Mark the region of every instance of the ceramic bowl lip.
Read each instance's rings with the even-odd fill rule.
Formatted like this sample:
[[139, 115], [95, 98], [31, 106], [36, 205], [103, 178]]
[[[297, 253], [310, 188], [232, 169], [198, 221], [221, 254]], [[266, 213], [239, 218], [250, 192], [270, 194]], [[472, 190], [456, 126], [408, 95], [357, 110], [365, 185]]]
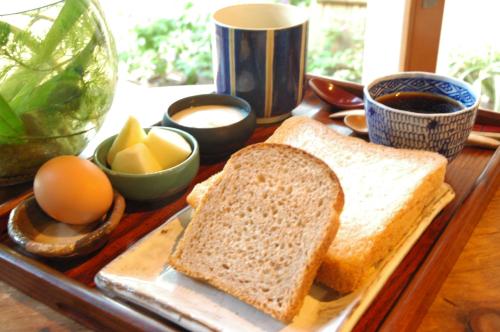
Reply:
[[168, 130], [183, 134], [187, 136], [192, 144], [193, 148], [191, 153], [186, 160], [175, 166], [167, 169], [155, 172], [144, 174], [136, 174], [113, 171], [109, 166], [108, 168], [107, 163], [103, 163], [99, 160], [98, 155], [99, 151], [111, 140], [115, 138], [118, 134], [113, 135], [107, 138], [100, 143], [97, 147], [94, 153], [93, 158], [95, 163], [109, 174], [115, 176], [119, 176], [127, 178], [132, 178], [139, 179], [148, 177], [153, 176], [164, 175], [175, 171], [187, 165], [193, 161], [199, 153], [199, 145], [196, 139], [189, 133], [183, 130], [175, 128], [163, 126], [155, 126], [149, 127], [142, 128], [148, 130], [155, 128], [159, 128]]
[[[288, 4], [282, 3], [273, 3], [258, 2], [254, 3], [238, 3], [221, 7], [214, 11], [211, 16], [211, 22], [219, 26], [227, 28], [236, 30], [251, 31], [280, 31], [289, 29], [297, 27], [306, 24], [309, 20], [309, 16], [303, 13], [299, 7]], [[282, 26], [278, 27], [268, 28], [255, 28], [243, 27], [235, 25], [223, 23], [217, 16], [223, 11], [227, 10], [231, 8], [242, 7], [250, 7], [248, 6], [258, 7], [256, 6], [269, 7], [279, 7], [283, 8], [287, 10], [296, 12], [295, 16], [296, 15], [301, 16], [300, 19], [296, 19], [297, 23]]]
[[[470, 84], [451, 77], [427, 72], [412, 71], [410, 72], [401, 72], [381, 77], [376, 79], [369, 84], [365, 86], [363, 90], [366, 101], [372, 103], [381, 108], [397, 113], [413, 116], [417, 118], [440, 117], [440, 118], [453, 117], [457, 115], [473, 111], [478, 108], [480, 101], [478, 95]], [[419, 113], [401, 110], [390, 107], [375, 100], [371, 95], [369, 91], [373, 86], [381, 82], [401, 78], [416, 78], [418, 77], [426, 78], [444, 81], [450, 81], [454, 84], [464, 88], [475, 98], [474, 104], [459, 111], [448, 113]]]
[[[230, 95], [214, 93], [207, 94], [194, 95], [180, 99], [176, 101], [170, 105], [165, 113], [165, 117], [166, 117], [184, 131], [191, 131], [201, 133], [207, 133], [216, 130], [223, 129], [227, 129], [231, 127], [237, 127], [245, 122], [254, 112], [251, 107], [249, 103], [245, 100], [239, 97]], [[208, 97], [212, 97], [213, 96], [220, 96], [221, 98], [225, 98], [229, 100], [235, 100], [244, 104], [246, 108], [241, 108], [245, 114], [242, 119], [238, 121], [224, 126], [212, 127], [193, 127], [185, 126], [174, 120], [171, 116], [170, 112], [173, 106], [191, 99], [196, 99]], [[214, 103], [196, 103], [192, 106], [214, 105]], [[226, 105], [224, 104], [215, 104], [218, 105]]]

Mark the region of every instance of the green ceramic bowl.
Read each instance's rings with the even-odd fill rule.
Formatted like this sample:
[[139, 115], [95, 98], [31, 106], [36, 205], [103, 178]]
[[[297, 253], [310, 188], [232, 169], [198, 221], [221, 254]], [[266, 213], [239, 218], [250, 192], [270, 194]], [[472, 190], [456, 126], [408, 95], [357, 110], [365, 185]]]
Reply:
[[[176, 194], [187, 188], [196, 175], [198, 171], [200, 161], [199, 156], [199, 147], [195, 138], [187, 132], [178, 129], [166, 127], [159, 127], [165, 130], [173, 131], [184, 137], [191, 146], [192, 152], [188, 158], [177, 166], [157, 172], [143, 175], [131, 174], [113, 171], [107, 164], [106, 159], [107, 154], [116, 136], [115, 135], [104, 140], [97, 148], [94, 155], [94, 161], [106, 174], [110, 180], [113, 187], [123, 195], [126, 199], [140, 201], [151, 201], [166, 198]], [[150, 128], [145, 128], [147, 133]]]

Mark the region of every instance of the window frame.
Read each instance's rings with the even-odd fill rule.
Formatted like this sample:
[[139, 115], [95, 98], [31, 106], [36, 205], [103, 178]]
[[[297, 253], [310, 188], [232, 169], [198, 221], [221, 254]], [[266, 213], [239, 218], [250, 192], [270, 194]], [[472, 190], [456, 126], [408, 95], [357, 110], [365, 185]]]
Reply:
[[404, 18], [399, 67], [401, 71], [422, 71], [435, 72], [436, 70], [444, 11], [445, 0], [406, 0]]

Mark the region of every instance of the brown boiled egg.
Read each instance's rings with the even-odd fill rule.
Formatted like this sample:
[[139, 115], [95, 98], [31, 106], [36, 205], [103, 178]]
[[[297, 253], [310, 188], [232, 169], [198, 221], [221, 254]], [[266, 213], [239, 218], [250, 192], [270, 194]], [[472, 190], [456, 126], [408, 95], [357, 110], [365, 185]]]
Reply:
[[34, 195], [37, 202], [44, 212], [53, 218], [64, 223], [77, 225], [90, 223], [98, 220], [107, 212], [111, 205], [113, 200], [113, 189], [106, 175], [95, 165], [90, 161], [74, 156], [60, 156], [52, 159], [45, 163], [38, 171], [34, 180]]

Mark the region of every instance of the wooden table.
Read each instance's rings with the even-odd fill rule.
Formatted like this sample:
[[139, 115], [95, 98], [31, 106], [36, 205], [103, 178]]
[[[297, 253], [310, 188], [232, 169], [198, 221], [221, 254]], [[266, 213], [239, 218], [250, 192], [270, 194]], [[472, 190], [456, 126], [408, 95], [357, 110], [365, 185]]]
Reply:
[[448, 330], [495, 331], [500, 331], [500, 188], [499, 188], [479, 222], [461, 255], [452, 270], [422, 322], [419, 331], [439, 331], [446, 327]]
[[[489, 327], [491, 331], [500, 330], [500, 189], [497, 189], [495, 195], [478, 224], [472, 236], [456, 264], [419, 327], [421, 331], [443, 330], [450, 328], [463, 330], [472, 327]], [[86, 331], [84, 327], [0, 281], [0, 326], [2, 331]], [[125, 118], [127, 113], [144, 112], [149, 103], [152, 108], [167, 104], [169, 99], [174, 100], [188, 94], [190, 90], [180, 87], [167, 95], [162, 94], [159, 89], [152, 93], [144, 91], [143, 98], [132, 103], [114, 105], [111, 112], [114, 119], [120, 119], [109, 125], [115, 126], [106, 130], [118, 130]], [[133, 88], [126, 84], [119, 89], [117, 100], [122, 96], [128, 94], [128, 90]], [[151, 115], [162, 110], [151, 110]], [[210, 92], [211, 87], [205, 87], [206, 92]], [[146, 116], [145, 122], [151, 122]], [[126, 112], [122, 108], [129, 108]]]

